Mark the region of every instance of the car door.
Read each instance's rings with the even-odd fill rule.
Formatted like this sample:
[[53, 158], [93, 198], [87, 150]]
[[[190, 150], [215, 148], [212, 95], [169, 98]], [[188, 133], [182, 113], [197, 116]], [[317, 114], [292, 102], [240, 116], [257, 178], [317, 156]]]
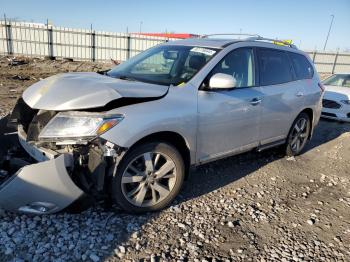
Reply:
[[304, 105], [304, 88], [302, 83], [295, 80], [292, 64], [286, 51], [267, 48], [258, 48], [258, 54], [259, 78], [262, 95], [262, 100], [261, 107], [262, 111], [260, 135], [261, 137], [261, 144], [266, 144], [284, 140], [288, 134], [290, 128], [294, 120], [303, 109]]
[[[259, 87], [257, 86], [255, 64], [254, 48], [238, 48], [229, 53], [218, 63], [207, 77], [198, 93], [198, 119], [197, 142], [197, 159], [202, 162], [247, 150], [258, 145], [259, 137], [259, 127], [261, 108], [260, 102], [261, 92]], [[209, 84], [210, 77], [217, 73], [229, 74], [234, 77], [236, 81], [236, 87], [231, 89], [224, 90], [220, 89], [210, 89]]]

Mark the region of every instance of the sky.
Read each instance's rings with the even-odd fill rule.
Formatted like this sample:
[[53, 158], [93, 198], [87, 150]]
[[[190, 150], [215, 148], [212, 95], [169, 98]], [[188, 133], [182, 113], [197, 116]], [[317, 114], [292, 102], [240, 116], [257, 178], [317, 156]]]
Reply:
[[350, 0], [291, 0], [243, 0], [239, 1], [233, 0], [198, 1], [194, 0], [149, 0], [145, 1], [130, 0], [126, 1], [110, 0], [61, 0], [57, 1], [39, 0], [0, 0], [0, 14], [5, 14], [9, 18], [21, 21], [28, 21], [44, 23], [49, 19], [54, 25], [77, 28], [90, 28], [91, 24], [95, 30], [115, 32], [139, 32], [141, 26], [141, 32], [168, 32], [202, 34], [219, 33], [249, 33], [258, 34], [265, 37], [283, 39], [290, 39], [301, 49], [310, 50], [323, 48], [331, 20], [331, 15], [335, 15], [326, 50], [350, 50]]

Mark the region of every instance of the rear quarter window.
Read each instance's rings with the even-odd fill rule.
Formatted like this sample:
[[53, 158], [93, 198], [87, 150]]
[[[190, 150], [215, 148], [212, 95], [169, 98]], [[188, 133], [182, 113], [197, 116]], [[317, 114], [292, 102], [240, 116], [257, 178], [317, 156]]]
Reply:
[[305, 79], [309, 79], [313, 77], [314, 72], [313, 68], [311, 64], [305, 56], [303, 55], [289, 52], [289, 55], [291, 59], [294, 70], [296, 77], [297, 80]]
[[292, 72], [292, 68], [290, 60], [286, 52], [272, 49], [261, 48], [258, 52], [259, 67], [260, 85], [264, 86], [267, 85], [272, 85], [285, 83], [293, 80]]

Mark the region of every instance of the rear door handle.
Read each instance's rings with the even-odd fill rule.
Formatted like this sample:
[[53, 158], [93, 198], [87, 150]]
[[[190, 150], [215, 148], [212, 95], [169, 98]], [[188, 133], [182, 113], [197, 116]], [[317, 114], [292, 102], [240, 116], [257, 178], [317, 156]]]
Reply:
[[254, 106], [260, 104], [262, 100], [259, 98], [253, 98], [250, 102], [250, 104]]
[[297, 98], [298, 97], [302, 97], [304, 94], [303, 93], [299, 91], [299, 92], [296, 93]]

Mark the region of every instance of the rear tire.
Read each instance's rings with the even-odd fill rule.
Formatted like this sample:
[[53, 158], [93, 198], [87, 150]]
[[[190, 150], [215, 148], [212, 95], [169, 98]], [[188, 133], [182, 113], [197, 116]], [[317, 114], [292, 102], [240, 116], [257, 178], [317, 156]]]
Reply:
[[287, 156], [295, 156], [300, 154], [304, 148], [307, 141], [309, 137], [311, 130], [311, 124], [310, 117], [305, 113], [300, 113], [293, 123], [288, 135], [287, 140], [285, 147], [285, 152]]
[[140, 213], [160, 210], [168, 206], [180, 192], [185, 176], [185, 167], [184, 162], [178, 150], [170, 144], [162, 142], [152, 142], [137, 146], [126, 153], [118, 165], [116, 174], [113, 175], [112, 184], [112, 198], [116, 204], [126, 211], [132, 213]]

